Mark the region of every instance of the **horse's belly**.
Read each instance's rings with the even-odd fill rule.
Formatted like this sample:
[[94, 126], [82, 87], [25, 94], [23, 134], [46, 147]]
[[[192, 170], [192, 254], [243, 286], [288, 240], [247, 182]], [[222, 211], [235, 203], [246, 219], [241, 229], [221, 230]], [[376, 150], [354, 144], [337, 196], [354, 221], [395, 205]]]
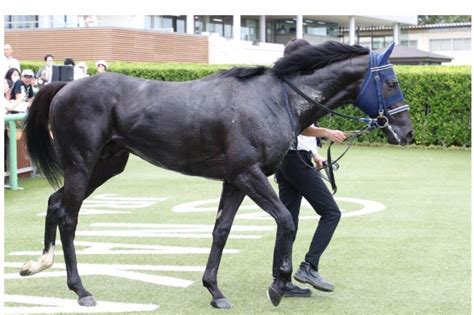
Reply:
[[185, 148], [169, 147], [160, 147], [151, 145], [139, 148], [135, 146], [129, 148], [131, 152], [154, 165], [188, 175], [217, 179], [225, 179], [225, 172], [224, 163], [225, 159], [224, 154], [206, 152], [202, 150], [189, 150]]

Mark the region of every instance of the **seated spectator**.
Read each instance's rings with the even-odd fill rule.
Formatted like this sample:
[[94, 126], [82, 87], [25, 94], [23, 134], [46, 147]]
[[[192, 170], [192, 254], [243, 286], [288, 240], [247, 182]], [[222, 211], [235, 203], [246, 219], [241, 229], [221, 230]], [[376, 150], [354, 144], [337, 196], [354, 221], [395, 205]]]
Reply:
[[53, 70], [54, 56], [50, 54], [47, 54], [44, 58], [45, 64], [44, 66], [40, 68], [36, 74], [36, 78], [38, 79], [38, 84], [39, 86], [43, 86], [50, 83], [52, 79]]
[[74, 68], [74, 80], [75, 80], [90, 76], [87, 73], [87, 65], [83, 62], [79, 62]]
[[108, 66], [106, 61], [104, 60], [100, 60], [96, 62], [96, 65], [97, 73], [102, 73], [107, 72]]
[[10, 96], [11, 100], [10, 108], [10, 112], [26, 112], [31, 104], [34, 96], [33, 87], [32, 85], [34, 81], [34, 72], [30, 69], [26, 69], [22, 71], [20, 80], [15, 82], [12, 87]]
[[75, 65], [75, 63], [73, 59], [71, 58], [66, 58], [64, 61], [64, 65], [76, 66]]
[[11, 95], [10, 93], [11, 89], [11, 84], [10, 84], [8, 79], [4, 78], [4, 95], [3, 102], [4, 112], [6, 113], [10, 112], [10, 108], [9, 106]]
[[6, 73], [4, 78], [10, 81], [10, 85], [11, 85], [15, 82], [20, 79], [20, 72], [18, 69], [14, 68], [10, 68]]

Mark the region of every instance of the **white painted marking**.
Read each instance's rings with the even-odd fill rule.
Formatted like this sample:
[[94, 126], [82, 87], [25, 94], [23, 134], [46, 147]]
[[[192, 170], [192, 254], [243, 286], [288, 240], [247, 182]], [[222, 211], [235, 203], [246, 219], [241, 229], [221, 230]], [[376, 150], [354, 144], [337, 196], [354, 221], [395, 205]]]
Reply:
[[[216, 212], [218, 208], [219, 199], [210, 199], [206, 200], [202, 200], [185, 203], [174, 206], [172, 209], [173, 212], [179, 212], [177, 213], [183, 212], [187, 213], [192, 212]], [[241, 205], [238, 210], [249, 209], [258, 209], [258, 206], [254, 205]], [[216, 206], [208, 207], [200, 207], [208, 204]], [[249, 200], [248, 198], [245, 199]]]
[[[189, 247], [173, 246], [150, 245], [115, 243], [95, 242], [75, 241], [76, 251], [76, 255], [159, 255], [174, 254], [172, 255], [181, 254], [210, 254], [210, 248]], [[16, 256], [24, 256], [37, 255], [38, 251], [19, 251], [10, 253], [7, 255]], [[239, 253], [239, 250], [231, 249], [224, 249], [224, 254], [232, 254]], [[87, 247], [83, 249], [77, 247]]]
[[[90, 236], [113, 237], [128, 237], [151, 238], [174, 238], [197, 239], [208, 239], [212, 238], [212, 234], [190, 233], [166, 233], [154, 230], [110, 230], [106, 231], [80, 231], [76, 232], [76, 236]], [[228, 239], [259, 239], [263, 237], [259, 235], [252, 235], [230, 234]]]
[[[88, 268], [101, 268], [105, 266], [112, 266], [117, 269], [124, 270], [130, 270], [153, 271], [159, 271], [182, 272], [201, 272], [205, 271], [205, 266], [189, 266], [167, 265], [149, 265], [127, 264], [115, 264], [111, 265], [105, 264], [86, 264], [78, 264], [81, 266], [85, 266]], [[21, 262], [4, 262], [4, 266], [8, 268], [17, 268], [21, 266]], [[66, 270], [65, 263], [57, 263], [53, 268]]]
[[[96, 275], [103, 276], [108, 276], [144, 282], [159, 285], [174, 287], [189, 287], [194, 281], [173, 277], [155, 275], [136, 271], [153, 271], [158, 270], [157, 266], [147, 266], [140, 269], [141, 267], [137, 265], [130, 265], [96, 264], [78, 264], [78, 269], [80, 270], [81, 276], [92, 276]], [[4, 279], [21, 279], [38, 278], [61, 277], [66, 277], [65, 264], [57, 264], [50, 269], [56, 270], [59, 269], [64, 271], [59, 272], [55, 271], [39, 273], [31, 277], [23, 277], [16, 273], [7, 273], [4, 275]], [[171, 266], [173, 267], [167, 266], [168, 270], [176, 271], [191, 270], [188, 268], [195, 268], [191, 271], [203, 271], [205, 267], [197, 266]], [[21, 263], [11, 262], [6, 262], [4, 267], [14, 267], [22, 264]]]
[[[145, 224], [123, 223], [96, 223], [91, 225], [91, 227], [107, 227], [124, 228], [120, 230], [97, 230], [77, 231], [75, 235], [82, 236], [96, 236], [121, 237], [160, 238], [185, 238], [204, 239], [212, 238], [213, 225], [181, 224]], [[234, 232], [272, 231], [275, 227], [271, 226], [252, 226], [234, 225], [229, 236], [232, 239], [259, 239], [263, 237], [261, 235], [245, 234], [237, 234]], [[129, 228], [136, 228], [134, 229], [127, 229]]]
[[[345, 197], [336, 196], [335, 201], [354, 203], [362, 206], [359, 210], [347, 211], [341, 208], [342, 217], [351, 217], [370, 214], [384, 210], [386, 207], [381, 203], [376, 201]], [[185, 213], [194, 212], [213, 212], [217, 209], [218, 199], [208, 199], [180, 204], [172, 208], [173, 212]], [[273, 218], [254, 204], [250, 205], [245, 205], [240, 207], [239, 210], [258, 210], [260, 211], [249, 213], [238, 213], [236, 216], [237, 219], [252, 220], [273, 220]], [[315, 212], [314, 215], [306, 216], [300, 216], [299, 220], [313, 220], [319, 217]], [[302, 207], [312, 209], [311, 205], [303, 198]]]
[[[183, 232], [212, 232], [215, 225], [205, 224], [160, 224], [138, 223], [94, 223], [89, 225], [92, 227], [113, 227], [136, 228], [151, 228], [159, 230], [161, 229], [168, 232], [170, 231]], [[236, 231], [240, 232], [245, 231], [271, 231], [275, 228], [273, 226], [261, 225], [232, 225], [232, 231]]]
[[102, 207], [115, 209], [118, 208], [132, 209], [145, 208], [152, 206], [157, 203], [169, 199], [167, 198], [147, 198], [125, 197], [120, 197], [116, 194], [104, 194], [100, 195], [94, 196], [90, 199], [86, 199], [83, 203], [83, 207], [86, 208]]
[[31, 305], [35, 306], [5, 306], [3, 311], [7, 314], [44, 314], [67, 313], [92, 313], [133, 312], [150, 312], [158, 309], [160, 305], [148, 304], [122, 303], [103, 301], [99, 301], [96, 306], [92, 308], [82, 307], [78, 305], [77, 300], [73, 299], [64, 299], [52, 297], [26, 296], [24, 295], [7, 295], [4, 296], [5, 304], [12, 303]]
[[[84, 200], [81, 210], [80, 215], [93, 215], [116, 214], [123, 214], [132, 213], [129, 211], [122, 211], [116, 209], [137, 209], [150, 207], [157, 203], [169, 199], [167, 198], [148, 198], [126, 197], [120, 197], [116, 194], [103, 194], [94, 196], [89, 199]], [[46, 212], [36, 214], [39, 216], [45, 216]]]

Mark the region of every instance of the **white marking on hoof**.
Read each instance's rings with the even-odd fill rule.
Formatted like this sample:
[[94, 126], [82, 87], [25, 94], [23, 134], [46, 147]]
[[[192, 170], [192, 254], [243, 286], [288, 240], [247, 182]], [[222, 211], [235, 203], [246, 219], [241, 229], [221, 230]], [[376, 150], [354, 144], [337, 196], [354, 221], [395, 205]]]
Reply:
[[51, 267], [53, 265], [54, 261], [54, 246], [51, 246], [48, 252], [42, 255], [37, 262], [33, 261], [28, 262], [23, 265], [20, 271], [20, 275], [25, 276], [33, 275]]

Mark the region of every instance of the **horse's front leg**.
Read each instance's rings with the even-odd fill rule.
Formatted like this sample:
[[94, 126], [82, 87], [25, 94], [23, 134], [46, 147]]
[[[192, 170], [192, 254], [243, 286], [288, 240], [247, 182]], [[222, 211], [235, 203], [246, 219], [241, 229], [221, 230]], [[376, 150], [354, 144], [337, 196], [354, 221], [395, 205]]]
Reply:
[[203, 285], [208, 289], [212, 296], [211, 306], [222, 309], [227, 309], [231, 308], [231, 305], [219, 289], [217, 283], [217, 274], [224, 246], [225, 246], [235, 215], [245, 195], [245, 194], [238, 189], [232, 184], [227, 181], [224, 181], [220, 201], [213, 233], [213, 241], [205, 272], [203, 278]]
[[280, 302], [283, 296], [283, 289], [290, 280], [292, 269], [292, 264], [291, 257], [293, 240], [296, 232], [294, 223], [290, 213], [280, 200], [270, 184], [267, 178], [258, 165], [252, 165], [236, 177], [234, 182], [237, 187], [247, 195], [260, 207], [274, 218], [278, 226], [278, 234], [282, 237], [278, 239], [281, 243], [281, 262], [279, 268], [279, 274], [277, 279], [272, 283], [268, 289], [268, 296], [273, 305], [277, 306]]

